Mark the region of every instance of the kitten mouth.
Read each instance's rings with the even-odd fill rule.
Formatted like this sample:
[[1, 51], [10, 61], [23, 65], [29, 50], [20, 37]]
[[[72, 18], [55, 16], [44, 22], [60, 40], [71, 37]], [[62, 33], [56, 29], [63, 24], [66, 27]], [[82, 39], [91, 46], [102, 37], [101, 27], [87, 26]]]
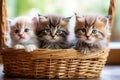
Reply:
[[54, 38], [50, 39], [53, 40], [57, 40]]
[[84, 39], [87, 40], [91, 41], [91, 39]]
[[92, 43], [92, 40], [90, 39], [85, 39], [85, 42], [88, 43]]
[[55, 40], [55, 38], [51, 38], [54, 40]]
[[51, 42], [55, 42], [58, 41], [54, 38], [51, 38], [50, 41]]
[[19, 39], [26, 39], [24, 37], [20, 37]]
[[51, 40], [56, 40], [55, 37], [54, 38], [52, 35]]

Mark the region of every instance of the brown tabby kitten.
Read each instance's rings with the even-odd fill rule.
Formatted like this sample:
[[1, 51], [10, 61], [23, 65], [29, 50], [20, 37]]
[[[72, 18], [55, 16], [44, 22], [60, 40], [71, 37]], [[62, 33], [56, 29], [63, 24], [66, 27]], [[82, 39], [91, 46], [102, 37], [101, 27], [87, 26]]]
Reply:
[[46, 16], [39, 16], [39, 19], [40, 23], [39, 21], [37, 32], [36, 30], [37, 34], [38, 38], [39, 38], [40, 48], [44, 48], [55, 49], [65, 49], [69, 47], [67, 39], [69, 33], [68, 28], [69, 19], [72, 17], [64, 18], [63, 17], [56, 15], [48, 15]]
[[75, 48], [76, 50], [80, 50], [80, 52], [85, 54], [89, 52], [95, 52], [95, 51], [107, 48], [108, 45], [107, 40], [110, 35], [109, 25], [108, 18], [106, 17], [96, 16], [88, 15], [84, 15], [80, 16], [76, 15], [76, 23], [75, 30], [75, 34], [77, 41]]

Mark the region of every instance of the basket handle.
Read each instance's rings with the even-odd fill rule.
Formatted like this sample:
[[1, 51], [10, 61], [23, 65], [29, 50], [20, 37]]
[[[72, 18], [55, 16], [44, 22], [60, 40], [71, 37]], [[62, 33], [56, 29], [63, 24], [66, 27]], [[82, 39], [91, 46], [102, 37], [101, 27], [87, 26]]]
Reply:
[[116, 0], [110, 0], [110, 4], [109, 8], [108, 15], [112, 16], [111, 17], [109, 21], [110, 21], [111, 31], [112, 29], [114, 24], [114, 20], [116, 7]]
[[[116, 7], [116, 0], [110, 0], [109, 10], [108, 11], [108, 15], [110, 15], [111, 16], [109, 20], [110, 27], [110, 31], [112, 34], [112, 30], [114, 25], [114, 20]], [[111, 36], [109, 37], [108, 38], [108, 44], [110, 41]]]
[[7, 11], [6, 7], [7, 9], [6, 4], [6, 0], [0, 0], [0, 9], [3, 9], [1, 10], [0, 11], [0, 25], [1, 23], [0, 30], [0, 52], [1, 54], [1, 50], [7, 46], [5, 44], [7, 40], [6, 36], [6, 33], [7, 29], [6, 31], [7, 27]]
[[[5, 44], [6, 44], [7, 39], [6, 35], [7, 27], [7, 11], [6, 7], [7, 9], [6, 4], [6, 0], [0, 0], [0, 8], [3, 10], [0, 10], [0, 24], [1, 22], [0, 31], [0, 52], [1, 54], [1, 50], [7, 47]], [[109, 8], [108, 15], [111, 15], [110, 21], [111, 31], [112, 29], [112, 25], [113, 27], [115, 13], [116, 5], [116, 0], [110, 0], [110, 4]]]

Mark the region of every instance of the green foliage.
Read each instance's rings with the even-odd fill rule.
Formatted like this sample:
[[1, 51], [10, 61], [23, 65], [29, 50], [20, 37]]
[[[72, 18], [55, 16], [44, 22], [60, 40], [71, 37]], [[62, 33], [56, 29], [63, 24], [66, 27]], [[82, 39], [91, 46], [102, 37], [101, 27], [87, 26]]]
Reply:
[[[66, 16], [70, 16], [74, 14], [74, 12], [81, 13], [97, 13], [103, 15], [107, 15], [108, 11], [109, 5], [110, 0], [7, 0], [8, 16], [11, 18], [27, 13], [28, 11], [34, 8], [38, 9], [42, 15], [43, 14], [54, 13], [61, 14]], [[116, 0], [117, 2], [117, 6], [115, 20], [115, 28], [114, 28], [120, 35], [120, 26], [119, 28], [120, 22], [120, 0]]]
[[[39, 10], [40, 12], [40, 13], [44, 14], [51, 13], [57, 13], [65, 15], [67, 14], [71, 14], [75, 12], [79, 12], [79, 13], [83, 12], [87, 12], [98, 13], [106, 15], [108, 11], [109, 1], [110, 0], [104, 0], [104, 4], [103, 1], [99, 0], [7, 0], [8, 8], [12, 10], [10, 10], [9, 9], [8, 14], [12, 12], [10, 11], [15, 12], [10, 15], [11, 17], [11, 15], [15, 17], [16, 16], [21, 15], [26, 13], [33, 8], [35, 8]], [[12, 8], [10, 8], [8, 7], [12, 7]], [[15, 6], [13, 7], [11, 6]]]

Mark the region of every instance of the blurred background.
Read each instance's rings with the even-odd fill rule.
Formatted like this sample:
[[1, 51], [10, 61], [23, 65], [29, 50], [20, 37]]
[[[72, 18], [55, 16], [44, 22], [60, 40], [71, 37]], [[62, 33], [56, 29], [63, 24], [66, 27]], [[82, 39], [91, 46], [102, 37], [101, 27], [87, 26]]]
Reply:
[[[99, 0], [7, 0], [7, 7], [8, 13], [8, 17], [11, 18], [11, 19], [16, 17], [17, 16], [22, 15], [27, 13], [31, 10], [34, 9], [38, 9], [41, 14], [47, 14], [52, 13], [61, 14], [65, 16], [70, 16], [74, 14], [75, 12], [80, 13], [92, 13], [101, 14], [106, 16], [108, 12], [109, 4], [110, 0], [101, 0], [103, 1]], [[120, 0], [117, 0], [117, 6], [115, 19], [114, 28], [112, 31], [113, 32], [112, 35], [111, 41], [115, 41], [119, 42], [120, 40], [120, 26], [119, 28], [120, 22]]]

